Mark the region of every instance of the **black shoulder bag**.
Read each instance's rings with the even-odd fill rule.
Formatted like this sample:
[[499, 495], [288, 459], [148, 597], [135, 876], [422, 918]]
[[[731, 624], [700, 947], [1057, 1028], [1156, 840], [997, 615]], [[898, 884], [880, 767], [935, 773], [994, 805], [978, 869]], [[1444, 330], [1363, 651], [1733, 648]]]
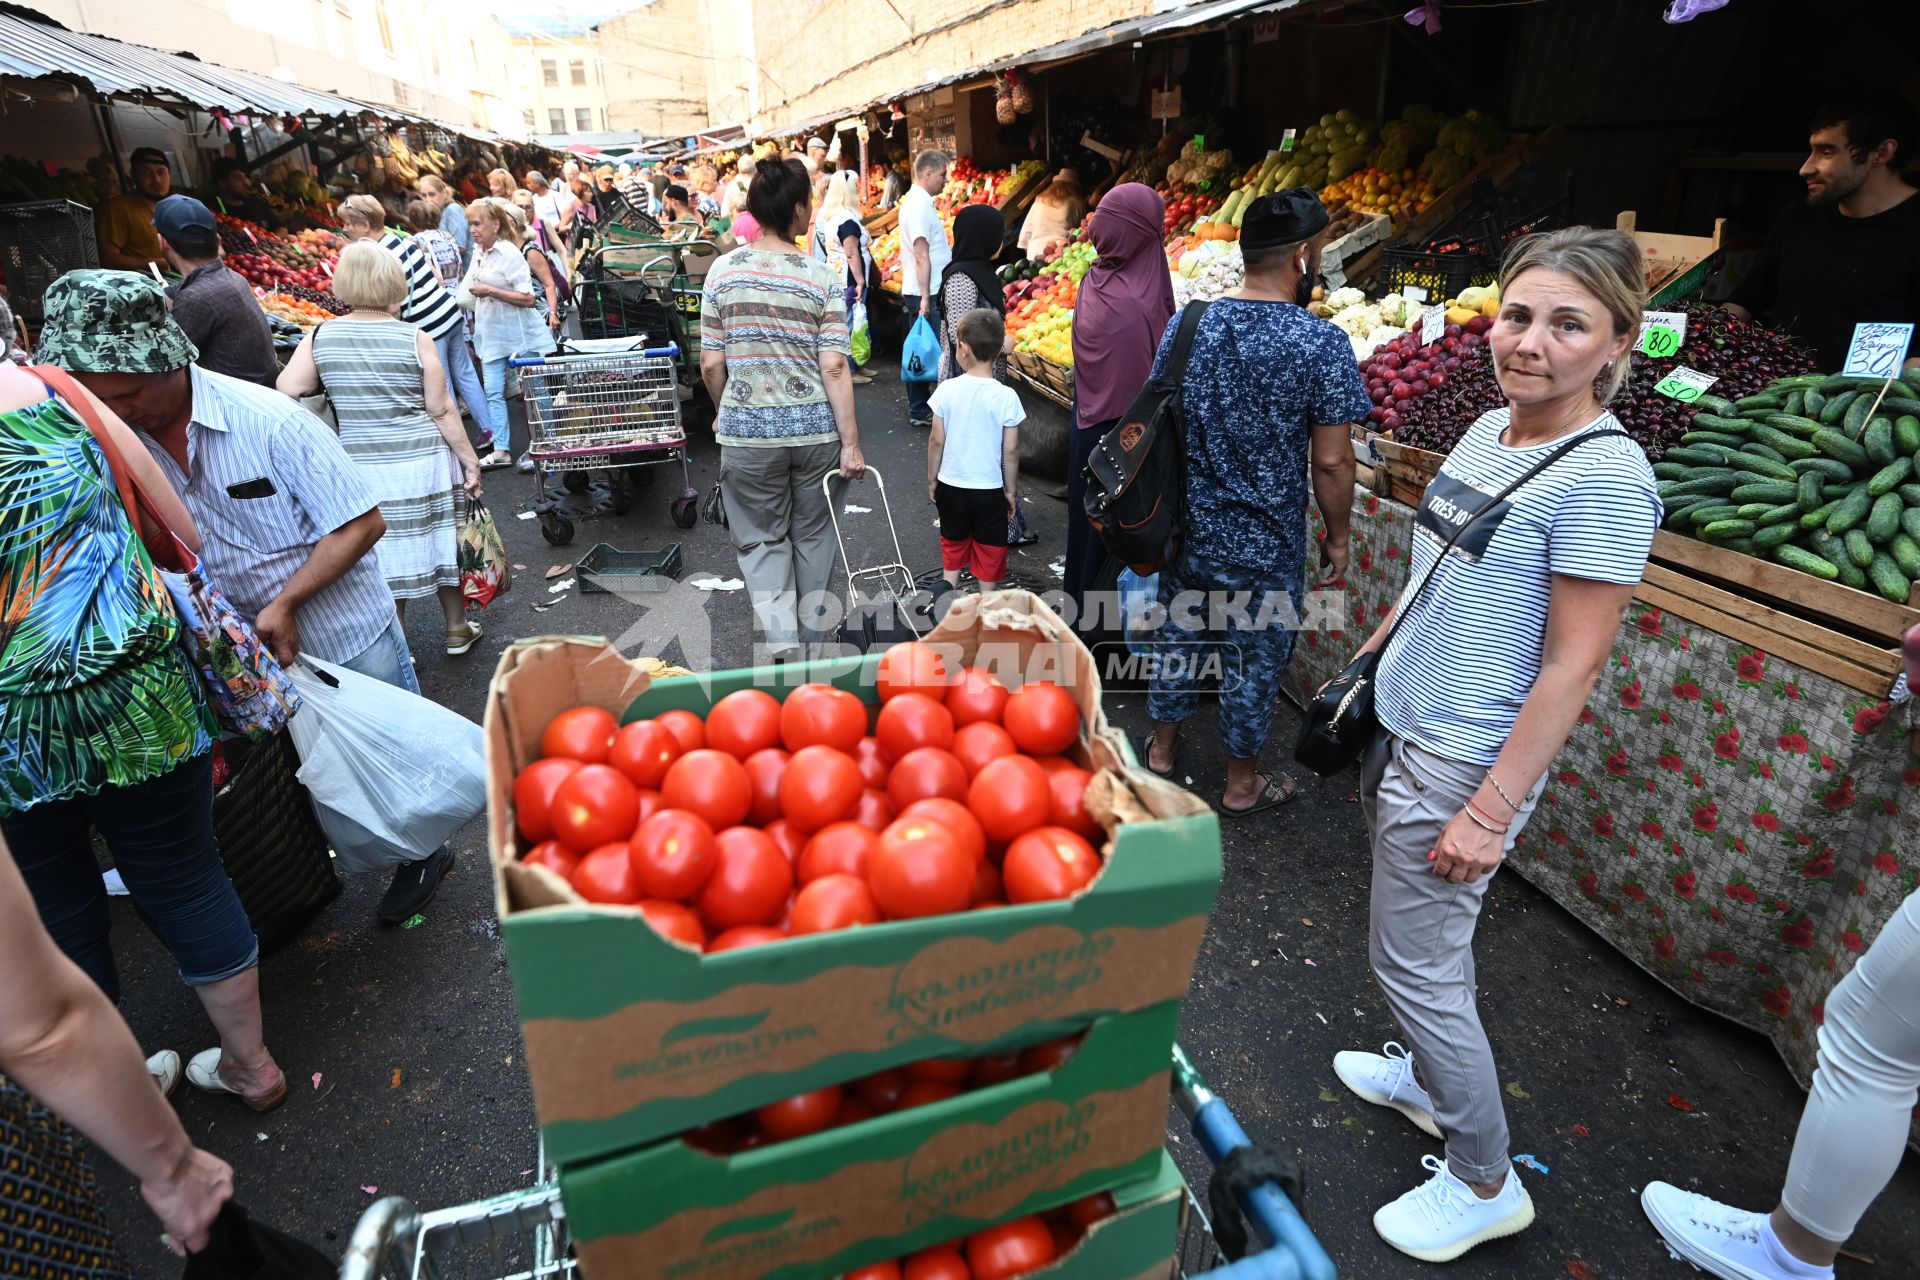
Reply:
[[1413, 606], [1459, 539], [1482, 517], [1569, 452], [1590, 441], [1628, 434], [1618, 430], [1588, 432], [1563, 443], [1463, 521], [1443, 546], [1429, 570], [1398, 611], [1381, 645], [1357, 656], [1317, 693], [1304, 714], [1302, 731], [1295, 750], [1295, 761], [1317, 775], [1332, 777], [1362, 757], [1380, 727], [1375, 711], [1375, 679], [1379, 661]]

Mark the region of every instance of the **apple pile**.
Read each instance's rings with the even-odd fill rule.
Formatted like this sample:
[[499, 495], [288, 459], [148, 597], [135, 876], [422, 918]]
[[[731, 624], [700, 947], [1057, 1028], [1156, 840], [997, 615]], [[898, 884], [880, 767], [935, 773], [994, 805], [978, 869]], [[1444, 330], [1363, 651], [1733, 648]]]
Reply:
[[937, 649], [911, 641], [887, 650], [877, 667], [878, 713], [853, 694], [825, 683], [800, 686], [780, 701], [762, 689], [741, 689], [717, 701], [704, 718], [680, 709], [620, 727], [611, 713], [590, 705], [563, 710], [543, 731], [542, 756], [515, 778], [512, 802], [526, 862], [558, 874], [589, 902], [635, 906], [662, 937], [710, 953], [887, 921], [1072, 897], [1092, 883], [1104, 865], [1096, 845], [1105, 835], [1083, 805], [1092, 774], [1063, 755], [1078, 743], [1082, 723], [1072, 694], [1055, 683], [1033, 682], [1011, 692], [985, 669], [950, 671]]
[[1368, 419], [1378, 431], [1394, 433], [1408, 416], [1410, 404], [1458, 378], [1464, 365], [1476, 362], [1493, 320], [1478, 316], [1465, 324], [1447, 324], [1441, 338], [1431, 345], [1422, 345], [1418, 328], [1377, 348], [1361, 366], [1361, 373], [1374, 406]]

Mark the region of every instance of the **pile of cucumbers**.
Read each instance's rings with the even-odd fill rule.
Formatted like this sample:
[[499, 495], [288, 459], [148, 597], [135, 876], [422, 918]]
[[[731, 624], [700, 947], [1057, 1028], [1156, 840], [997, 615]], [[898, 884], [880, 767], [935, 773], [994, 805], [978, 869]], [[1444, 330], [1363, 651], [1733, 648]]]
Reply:
[[1732, 401], [1709, 395], [1699, 397], [1689, 431], [1654, 465], [1668, 528], [1736, 551], [1767, 558], [1801, 571], [1906, 604], [1913, 581], [1920, 578], [1920, 369], [1894, 379], [1812, 374], [1780, 379], [1758, 394]]

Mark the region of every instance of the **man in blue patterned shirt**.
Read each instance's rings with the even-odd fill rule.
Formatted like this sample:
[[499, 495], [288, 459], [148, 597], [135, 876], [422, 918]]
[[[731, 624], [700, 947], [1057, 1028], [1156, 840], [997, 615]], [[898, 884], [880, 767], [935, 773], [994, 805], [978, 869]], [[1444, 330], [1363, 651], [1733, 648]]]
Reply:
[[[1179, 751], [1180, 725], [1197, 710], [1202, 674], [1217, 673], [1220, 685], [1219, 734], [1229, 761], [1220, 811], [1233, 817], [1274, 808], [1294, 797], [1293, 780], [1257, 771], [1279, 685], [1292, 652], [1306, 579], [1308, 478], [1328, 533], [1319, 555], [1320, 581], [1331, 584], [1345, 575], [1355, 471], [1349, 431], [1372, 408], [1345, 333], [1305, 309], [1318, 273], [1328, 214], [1312, 191], [1294, 188], [1252, 202], [1241, 227], [1246, 282], [1236, 294], [1211, 303], [1198, 324], [1182, 398], [1186, 451], [1186, 514], [1182, 555], [1160, 577], [1160, 599], [1168, 614], [1159, 634], [1148, 706], [1156, 725], [1142, 755], [1155, 773], [1171, 774]], [[1176, 315], [1162, 339], [1152, 376], [1162, 375], [1180, 320]]]

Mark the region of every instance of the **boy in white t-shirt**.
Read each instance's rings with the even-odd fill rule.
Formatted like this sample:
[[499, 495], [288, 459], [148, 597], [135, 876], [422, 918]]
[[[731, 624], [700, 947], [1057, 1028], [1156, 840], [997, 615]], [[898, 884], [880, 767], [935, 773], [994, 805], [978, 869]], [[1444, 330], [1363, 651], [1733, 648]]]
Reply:
[[994, 379], [992, 366], [1005, 340], [1004, 321], [998, 313], [984, 308], [966, 312], [956, 329], [957, 353], [964, 375], [939, 384], [929, 401], [933, 417], [928, 449], [929, 496], [939, 512], [943, 575], [949, 584], [957, 587], [961, 570], [969, 565], [984, 591], [1006, 577], [1008, 517], [1016, 508], [1020, 425], [1025, 415], [1016, 391]]

